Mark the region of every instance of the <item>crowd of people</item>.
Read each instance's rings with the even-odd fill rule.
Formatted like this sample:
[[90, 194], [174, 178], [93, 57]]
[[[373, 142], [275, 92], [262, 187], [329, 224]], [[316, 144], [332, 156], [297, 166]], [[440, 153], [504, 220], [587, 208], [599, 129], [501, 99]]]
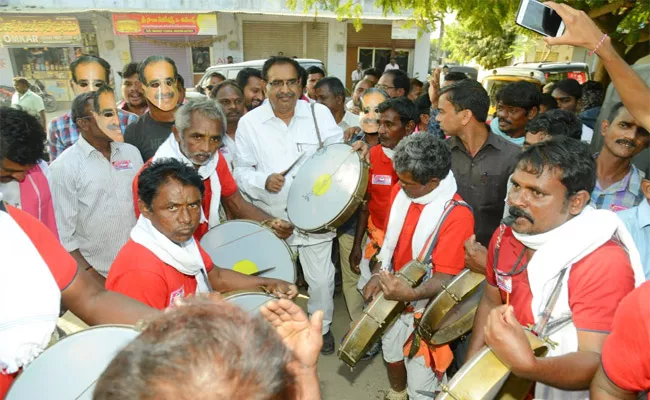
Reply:
[[[345, 302], [352, 323], [362, 317], [366, 305], [378, 296], [410, 304], [363, 358], [383, 353], [390, 389], [385, 399], [427, 399], [486, 344], [515, 375], [536, 382], [529, 396], [546, 399], [632, 399], [650, 388], [650, 283], [650, 181], [631, 160], [650, 145], [649, 87], [619, 56], [610, 41], [584, 12], [549, 2], [566, 23], [564, 36], [544, 39], [550, 44], [568, 44], [593, 50], [604, 64], [623, 102], [615, 103], [599, 127], [603, 145], [595, 155], [589, 149], [602, 100], [603, 86], [566, 79], [541, 89], [529, 82], [508, 83], [496, 95], [496, 114], [489, 116], [490, 98], [481, 84], [462, 73], [435, 70], [426, 84], [411, 78], [392, 59], [383, 72], [358, 66], [349, 102], [344, 84], [318, 67], [303, 68], [294, 58], [271, 56], [260, 70], [244, 67], [233, 81], [213, 72], [199, 98], [186, 99], [184, 86], [173, 59], [159, 54], [123, 67], [120, 103], [109, 85], [111, 66], [98, 56], [81, 56], [69, 65], [75, 97], [69, 111], [46, 124], [42, 103], [33, 98], [23, 77], [15, 80], [18, 108], [0, 108], [0, 240], [4, 268], [0, 268], [0, 301], [13, 306], [0, 308], [0, 398], [4, 397], [14, 378], [47, 347], [61, 312], [68, 310], [90, 325], [147, 321], [143, 333], [117, 355], [97, 383], [95, 399], [202, 397], [264, 399], [319, 399], [320, 389], [316, 367], [319, 354], [332, 355], [338, 342], [332, 333], [335, 282], [332, 244], [337, 243]], [[297, 168], [320, 147], [344, 141], [370, 163], [365, 201], [337, 232], [309, 233], [295, 229], [287, 217], [288, 196]], [[268, 227], [297, 254], [309, 295], [306, 314], [290, 300], [298, 295], [296, 284], [221, 268], [202, 248], [199, 240], [212, 228], [229, 219], [249, 219]], [[476, 312], [472, 333], [447, 345], [432, 346], [413, 331], [428, 302], [466, 268], [485, 276], [487, 283]], [[259, 316], [250, 316], [219, 298], [218, 293], [261, 288], [282, 299], [265, 304]], [[423, 283], [414, 288], [396, 275], [416, 258], [431, 266]], [[524, 329], [542, 326], [535, 334], [556, 344], [546, 357], [534, 357]]]

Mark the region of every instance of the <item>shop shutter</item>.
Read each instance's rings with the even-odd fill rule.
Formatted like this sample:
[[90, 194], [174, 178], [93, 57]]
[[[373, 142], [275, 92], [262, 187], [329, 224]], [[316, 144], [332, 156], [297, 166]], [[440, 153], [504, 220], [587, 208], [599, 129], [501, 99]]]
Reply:
[[302, 35], [303, 31], [302, 22], [270, 22], [244, 21], [243, 26], [244, 61], [266, 59], [281, 52], [288, 57], [297, 56], [302, 59], [303, 49]]
[[90, 14], [77, 14], [76, 17], [78, 21], [81, 33], [93, 33], [95, 32], [95, 28], [93, 22], [93, 16]]
[[[179, 74], [185, 79], [185, 87], [193, 87], [193, 75], [191, 69], [191, 47], [176, 47], [150, 43], [144, 40], [134, 39], [134, 37], [129, 37], [132, 62], [140, 62], [152, 55], [156, 55], [167, 56], [174, 60]], [[164, 36], [157, 36], [152, 39], [168, 42], [184, 42], [188, 40], [199, 40], [206, 36], [198, 36], [191, 38], [172, 36], [168, 37]]]
[[306, 58], [312, 58], [321, 60], [325, 66], [327, 65], [328, 43], [328, 23], [306, 22], [307, 44], [307, 51]]

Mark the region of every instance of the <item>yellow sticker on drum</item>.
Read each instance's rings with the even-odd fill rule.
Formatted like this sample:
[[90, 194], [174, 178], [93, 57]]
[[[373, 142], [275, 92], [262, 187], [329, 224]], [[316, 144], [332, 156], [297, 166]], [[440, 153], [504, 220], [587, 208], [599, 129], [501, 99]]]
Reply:
[[256, 265], [255, 263], [250, 260], [241, 260], [234, 264], [233, 269], [235, 271], [245, 274], [250, 275], [259, 272], [259, 270]]
[[331, 175], [327, 174], [323, 174], [317, 178], [312, 188], [313, 193], [317, 196], [321, 196], [328, 192], [331, 186], [332, 180]]

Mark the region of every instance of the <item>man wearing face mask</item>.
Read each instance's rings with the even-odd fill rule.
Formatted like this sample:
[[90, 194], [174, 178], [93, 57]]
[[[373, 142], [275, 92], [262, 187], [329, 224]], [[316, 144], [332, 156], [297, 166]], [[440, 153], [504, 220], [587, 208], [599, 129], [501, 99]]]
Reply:
[[246, 111], [244, 104], [244, 95], [240, 86], [234, 80], [227, 80], [217, 85], [210, 94], [210, 97], [215, 100], [220, 104], [226, 116], [227, 123], [226, 126], [226, 135], [223, 135], [223, 145], [220, 150], [228, 164], [228, 168], [232, 171], [232, 165], [234, 153], [236, 148], [235, 137], [239, 121]]
[[[93, 56], [81, 56], [73, 61], [70, 65], [70, 69], [72, 76], [70, 84], [75, 95], [97, 90], [100, 87], [108, 84], [110, 77], [110, 64], [101, 58]], [[64, 114], [50, 121], [48, 132], [48, 149], [51, 161], [55, 160], [63, 151], [74, 144], [79, 137], [79, 132], [72, 117], [71, 110]], [[119, 109], [117, 114], [122, 131], [129, 125], [137, 120], [138, 116], [132, 113]]]
[[83, 269], [94, 272], [95, 277], [103, 281], [116, 255], [129, 238], [129, 233], [136, 223], [131, 185], [136, 174], [143, 164], [142, 158], [136, 148], [123, 142], [122, 132], [117, 115], [116, 103], [112, 89], [102, 85], [97, 91], [81, 94], [74, 99], [72, 106], [72, 117], [81, 132], [79, 140], [51, 164], [52, 190], [60, 239], [62, 244]]
[[118, 109], [124, 110], [140, 116], [149, 110], [144, 95], [142, 84], [139, 79], [138, 71], [139, 63], [132, 62], [127, 64], [119, 74], [122, 79], [122, 99], [118, 104]]
[[179, 102], [178, 72], [173, 60], [165, 56], [151, 56], [141, 62], [138, 72], [139, 79], [144, 87], [146, 101], [149, 107], [149, 111], [142, 115], [136, 123], [128, 126], [124, 133], [124, 141], [136, 147], [140, 152], [143, 160], [147, 161], [153, 156], [158, 148], [170, 135], [174, 121], [174, 114]]
[[[611, 211], [595, 209], [589, 205], [591, 193], [595, 185], [596, 166], [586, 144], [567, 137], [557, 137], [529, 147], [518, 156], [511, 180], [513, 184], [508, 197], [511, 219], [496, 229], [489, 244], [485, 289], [475, 315], [474, 326], [466, 361], [487, 344], [498, 358], [518, 377], [536, 382], [533, 397], [547, 399], [589, 399], [588, 387], [600, 363], [603, 344], [612, 327], [616, 310], [621, 300], [645, 279], [638, 252], [622, 221]], [[546, 357], [535, 357], [523, 328], [541, 322], [531, 328], [541, 338], [547, 338], [559, 345], [550, 347]]]

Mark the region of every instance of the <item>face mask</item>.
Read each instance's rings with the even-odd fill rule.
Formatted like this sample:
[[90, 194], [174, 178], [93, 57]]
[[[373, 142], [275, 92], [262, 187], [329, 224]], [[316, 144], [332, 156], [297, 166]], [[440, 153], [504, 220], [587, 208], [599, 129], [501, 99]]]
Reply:
[[100, 112], [98, 113], [93, 110], [92, 114], [100, 130], [108, 137], [114, 141], [119, 142], [123, 142], [124, 140], [115, 103], [114, 95], [111, 93], [103, 93], [99, 99], [99, 108]]
[[160, 62], [148, 65], [144, 72], [147, 82], [145, 89], [145, 95], [148, 101], [163, 111], [171, 111], [175, 109], [178, 103], [179, 92], [176, 79], [169, 71], [173, 72], [171, 66], [167, 63]]
[[362, 98], [363, 101], [360, 113], [360, 126], [363, 132], [370, 133], [377, 132], [379, 128], [378, 121], [378, 115], [377, 109], [378, 105], [386, 100], [384, 96], [380, 94], [371, 94]]

